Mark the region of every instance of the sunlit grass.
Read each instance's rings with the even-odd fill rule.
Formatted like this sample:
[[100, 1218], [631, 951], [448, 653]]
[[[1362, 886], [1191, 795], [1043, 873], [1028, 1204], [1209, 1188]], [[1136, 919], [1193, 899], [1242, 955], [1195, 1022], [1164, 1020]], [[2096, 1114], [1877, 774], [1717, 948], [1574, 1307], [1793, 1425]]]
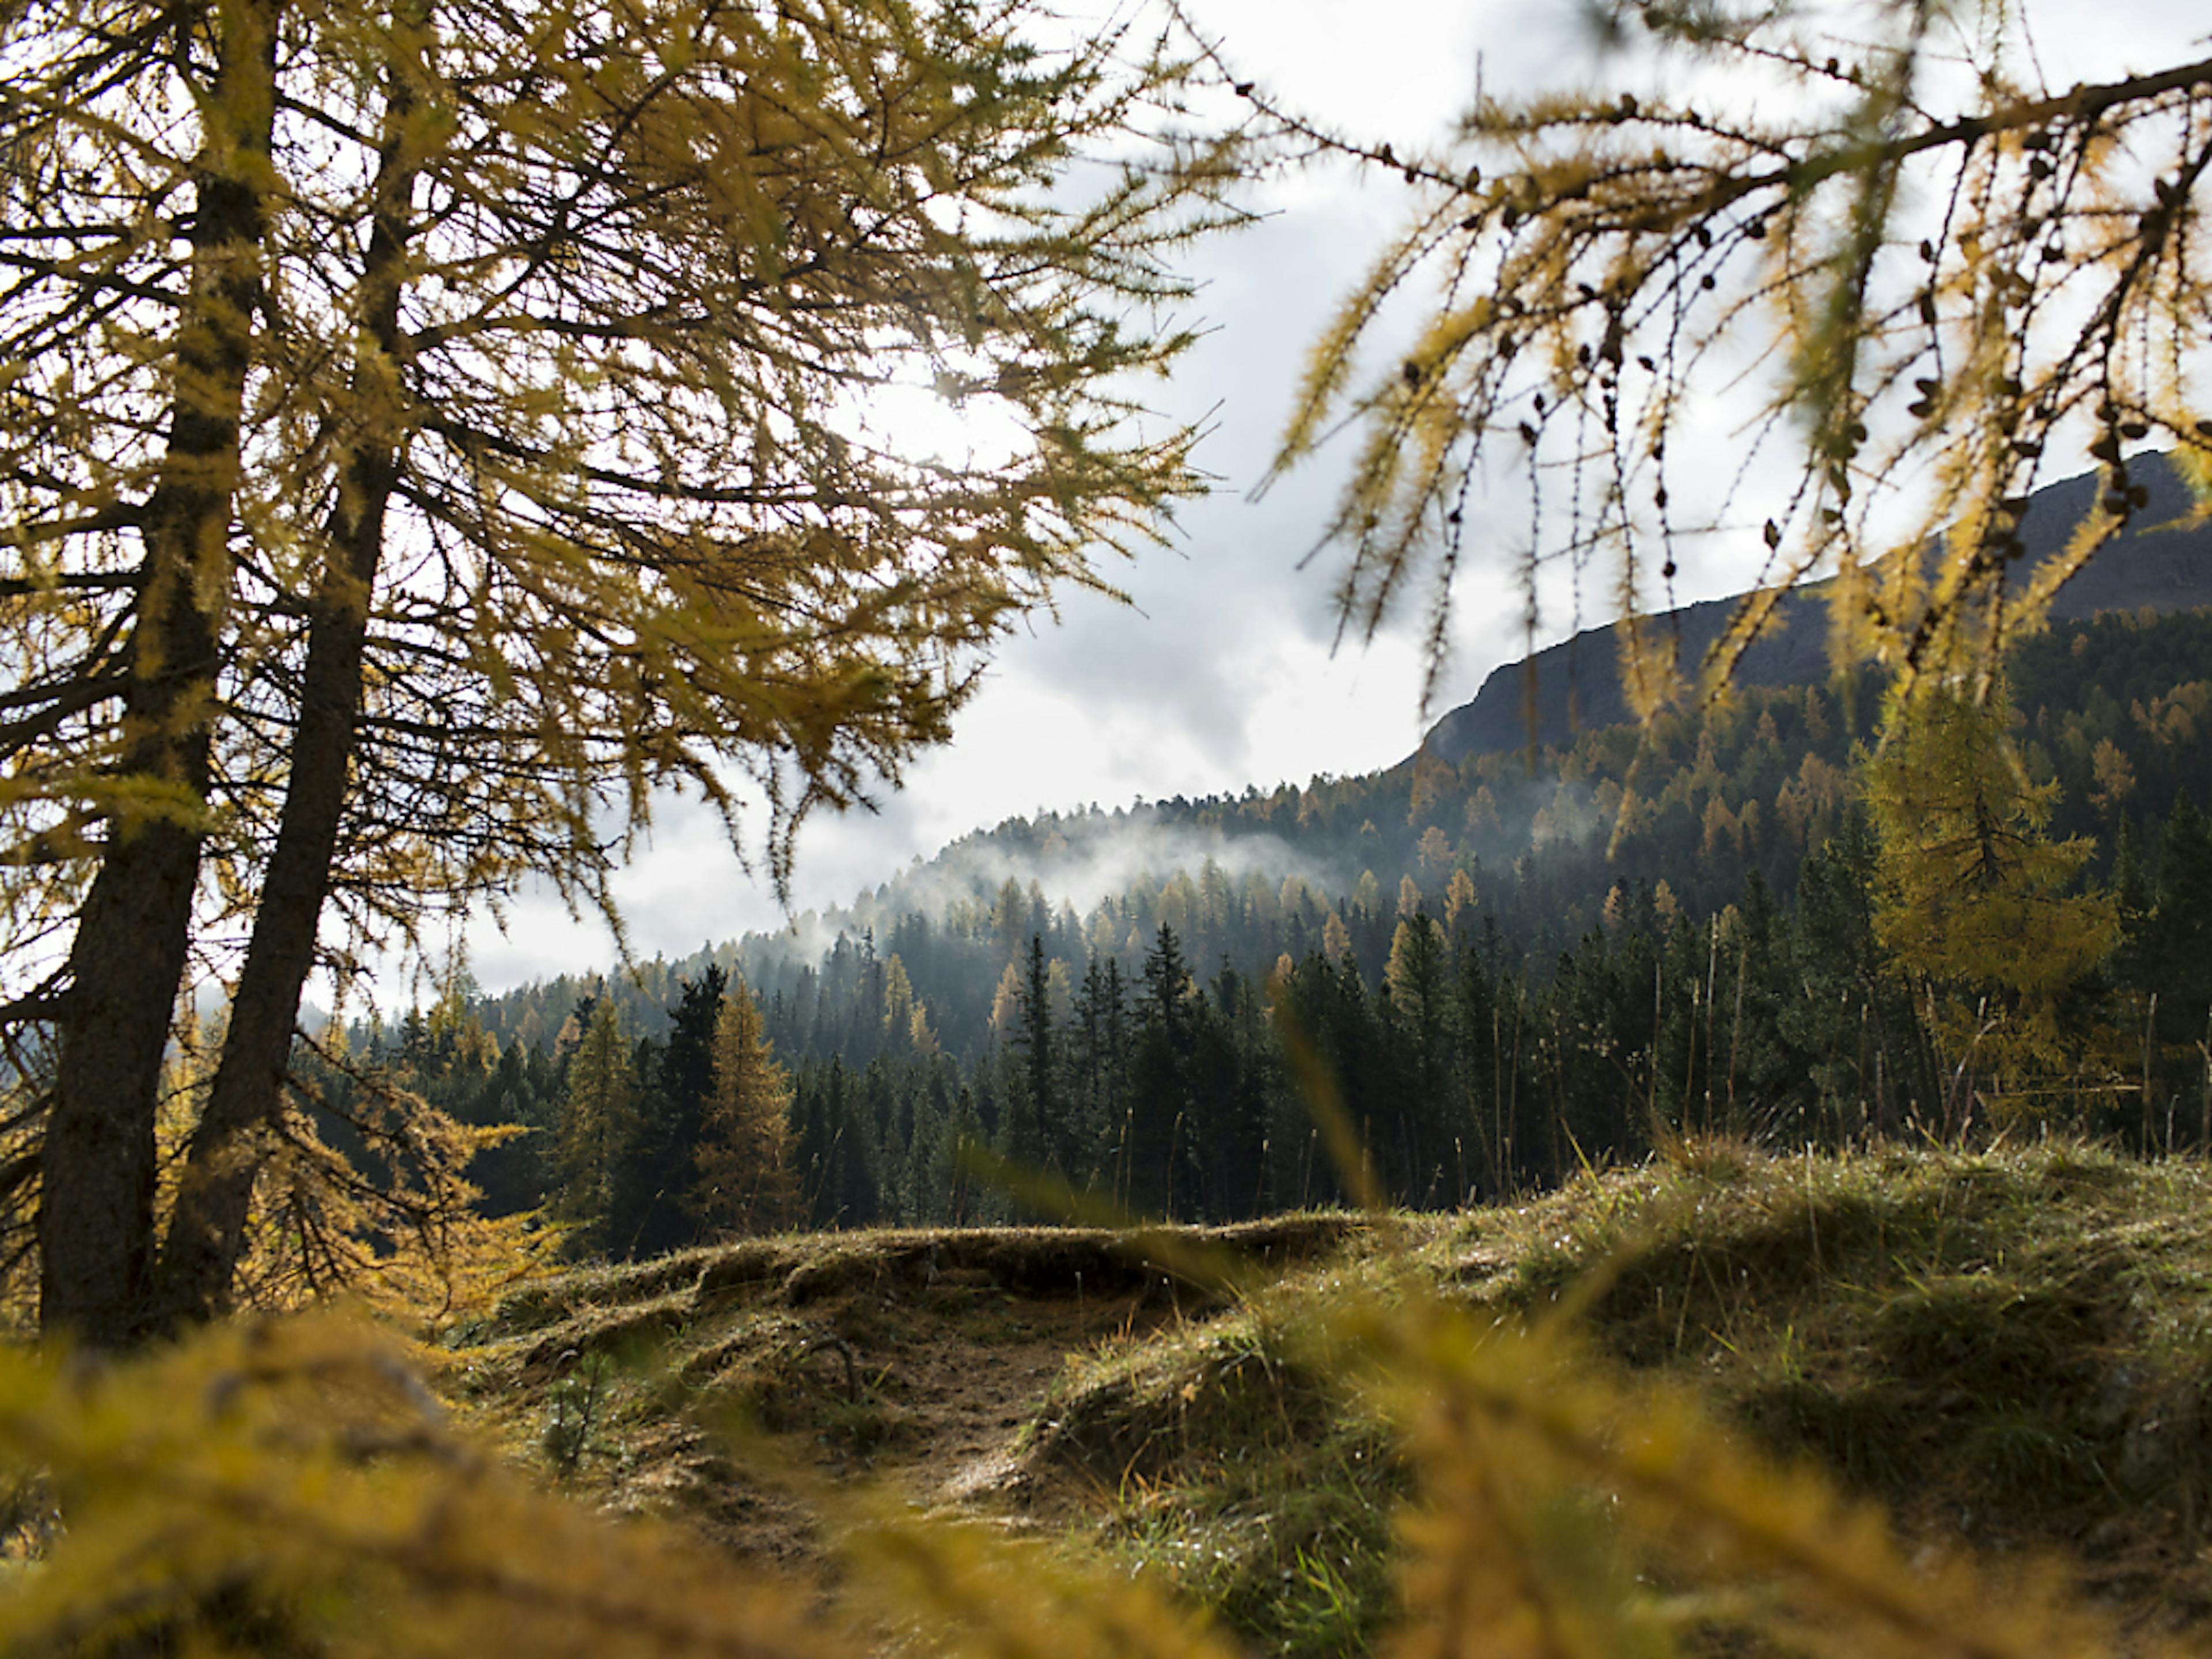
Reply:
[[[196, 1632], [249, 1651], [272, 1629], [295, 1646], [522, 1628], [574, 1650], [825, 1653], [878, 1644], [1000, 1655], [1424, 1655], [1838, 1652], [2004, 1656], [2187, 1650], [2212, 1611], [2204, 1534], [2212, 1449], [2201, 1402], [2212, 1392], [2212, 1174], [2191, 1161], [2146, 1165], [2076, 1144], [1792, 1157], [1701, 1141], [1644, 1167], [1589, 1172], [1563, 1190], [1454, 1217], [1304, 1215], [1226, 1229], [902, 1231], [775, 1238], [544, 1281], [434, 1350], [410, 1351], [471, 1426], [456, 1431], [387, 1340], [329, 1319], [226, 1329], [89, 1381], [21, 1358], [0, 1366], [0, 1449], [49, 1471], [68, 1529], [21, 1532], [29, 1595], [0, 1601], [0, 1632]], [[799, 1580], [763, 1596], [778, 1636], [745, 1647], [750, 1585]], [[674, 1523], [615, 1544], [597, 1510]]]

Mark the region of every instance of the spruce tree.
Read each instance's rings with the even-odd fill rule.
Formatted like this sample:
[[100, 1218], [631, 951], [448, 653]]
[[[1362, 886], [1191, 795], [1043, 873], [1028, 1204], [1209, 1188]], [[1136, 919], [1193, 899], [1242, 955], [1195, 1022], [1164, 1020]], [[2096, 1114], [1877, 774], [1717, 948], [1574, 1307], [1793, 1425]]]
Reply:
[[1163, 921], [1143, 964], [1141, 1000], [1133, 1042], [1123, 1145], [1118, 1148], [1120, 1200], [1134, 1214], [1170, 1218], [1190, 1214], [1196, 1200], [1191, 1170], [1194, 1124], [1192, 1075], [1194, 1048], [1190, 976], [1176, 933]]
[[672, 1013], [668, 1037], [650, 1074], [641, 1076], [635, 1135], [617, 1171], [616, 1234], [632, 1255], [658, 1255], [695, 1241], [698, 1225], [691, 1199], [701, 1181], [700, 1150], [707, 1133], [710, 1108], [718, 1097], [720, 1033], [728, 975], [721, 967], [709, 964], [696, 979], [684, 983]]
[[1073, 1176], [1073, 1141], [1060, 1087], [1057, 1037], [1054, 1031], [1048, 970], [1042, 935], [1032, 933], [1021, 984], [1019, 1017], [1013, 1040], [1022, 1057], [1024, 1106], [1019, 1130], [1007, 1147], [1015, 1164], [1036, 1166], [1049, 1162], [1063, 1177]]

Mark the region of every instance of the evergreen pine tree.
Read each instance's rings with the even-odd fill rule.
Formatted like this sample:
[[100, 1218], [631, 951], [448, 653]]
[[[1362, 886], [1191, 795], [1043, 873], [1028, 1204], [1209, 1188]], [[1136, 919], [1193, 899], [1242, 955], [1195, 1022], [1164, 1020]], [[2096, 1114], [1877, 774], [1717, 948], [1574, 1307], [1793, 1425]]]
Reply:
[[696, 980], [684, 982], [672, 1015], [668, 1036], [649, 1073], [641, 1069], [635, 1137], [617, 1173], [614, 1235], [632, 1255], [659, 1255], [695, 1241], [698, 1218], [691, 1199], [701, 1181], [699, 1152], [717, 1085], [717, 1024], [722, 1015], [727, 972], [710, 963]]
[[1032, 933], [1023, 978], [1018, 1017], [1013, 1040], [1022, 1056], [1023, 1098], [1007, 1152], [1017, 1166], [1035, 1166], [1048, 1161], [1065, 1176], [1072, 1176], [1073, 1147], [1068, 1122], [1060, 1098], [1050, 983], [1042, 935]]
[[1174, 929], [1162, 922], [1144, 963], [1138, 1029], [1134, 1036], [1123, 1145], [1118, 1149], [1120, 1200], [1134, 1213], [1174, 1218], [1195, 1207], [1191, 1175], [1193, 1023], [1188, 1000], [1191, 977]]
[[2112, 960], [2112, 971], [2121, 984], [2137, 989], [2148, 989], [2143, 980], [2144, 935], [2150, 923], [2156, 898], [2150, 872], [2143, 859], [2141, 838], [2132, 815], [2120, 815], [2114, 855], [2112, 883], [2121, 933]]
[[2142, 971], [2146, 982], [2160, 995], [2159, 1037], [2162, 1042], [2191, 1043], [2206, 1036], [2212, 1013], [2212, 824], [2185, 791], [2179, 795], [2160, 835], [2154, 906], [2144, 933]]

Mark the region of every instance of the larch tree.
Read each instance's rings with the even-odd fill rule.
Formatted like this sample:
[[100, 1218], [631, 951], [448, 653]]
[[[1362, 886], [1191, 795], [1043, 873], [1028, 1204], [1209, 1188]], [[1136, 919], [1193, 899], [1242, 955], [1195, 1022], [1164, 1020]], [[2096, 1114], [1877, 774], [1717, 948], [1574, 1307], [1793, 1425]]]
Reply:
[[1423, 831], [1418, 844], [1418, 855], [1423, 876], [1432, 879], [1443, 878], [1452, 866], [1453, 851], [1449, 837], [1440, 826], [1432, 824]]
[[1955, 1084], [1946, 1129], [1960, 1127], [1969, 1092], [1984, 1095], [2002, 1112], [2033, 1109], [2037, 1091], [2069, 1079], [2083, 1060], [2060, 1019], [2063, 997], [2108, 957], [2120, 938], [2119, 908], [2109, 895], [2071, 891], [2094, 848], [2085, 838], [2054, 842], [2045, 833], [2058, 787], [2031, 781], [2007, 731], [2013, 708], [2001, 681], [1984, 701], [1929, 683], [1891, 690], [1879, 749], [1866, 760], [1865, 792], [1878, 846], [1871, 885], [1873, 931], [1879, 943], [1928, 1004], [1931, 1027]]
[[895, 1042], [908, 1036], [912, 1028], [916, 1008], [910, 978], [900, 957], [895, 952], [887, 957], [884, 968], [884, 1008], [880, 1026], [885, 1037]]
[[613, 1214], [619, 1162], [636, 1137], [636, 1084], [630, 1048], [612, 1000], [599, 1000], [567, 1065], [566, 1083], [556, 1126], [557, 1141], [554, 1156], [556, 1185], [551, 1206], [556, 1218], [570, 1226], [586, 1249], [601, 1253], [623, 1242], [608, 1237], [608, 1224]]
[[1341, 965], [1351, 957], [1352, 946], [1350, 933], [1340, 913], [1333, 906], [1327, 913], [1322, 929], [1322, 952], [1331, 963]]
[[693, 1195], [693, 1206], [708, 1225], [750, 1234], [770, 1232], [793, 1224], [799, 1218], [799, 1198], [791, 1122], [793, 1092], [786, 1068], [773, 1058], [773, 1044], [765, 1035], [757, 1004], [741, 980], [733, 985], [722, 1004], [715, 1030], [715, 1084], [698, 1155], [699, 1181]]
[[1023, 971], [1018, 961], [1008, 960], [994, 988], [988, 1016], [988, 1027], [994, 1037], [1003, 1043], [1012, 1042], [1019, 1025], [1023, 1005]]
[[42, 1300], [95, 1340], [119, 1336], [143, 1296], [152, 1267], [159, 1084], [199, 897], [201, 851], [214, 807], [214, 730], [258, 319], [268, 301], [264, 259], [275, 113], [273, 9], [243, 3], [211, 17], [131, 7], [99, 17], [38, 5], [13, 9], [0, 41], [7, 90], [0, 117], [7, 257], [0, 288], [0, 485], [9, 665], [4, 793], [11, 957], [22, 971], [5, 1012], [52, 1034], [52, 1081], [40, 1147]]
[[1479, 897], [1472, 879], [1464, 869], [1455, 869], [1445, 893], [1445, 924], [1448, 929], [1457, 929], [1462, 915], [1471, 915], [1479, 904]]
[[[1544, 572], [1608, 568], [1622, 613], [1623, 688], [1647, 718], [1687, 679], [1711, 696], [1796, 586], [1826, 576], [1836, 653], [1908, 675], [1985, 677], [2005, 639], [2035, 624], [2060, 586], [2147, 502], [2130, 457], [2163, 444], [2200, 489], [2212, 477], [2212, 411], [2201, 381], [2209, 320], [2203, 219], [2212, 154], [2212, 58], [2070, 86], [2046, 77], [2027, 6], [1996, 0], [1949, 6], [1882, 0], [1856, 9], [1599, 0], [1589, 11], [1609, 52], [1607, 92], [1480, 88], [1449, 136], [1345, 132], [1292, 110], [1236, 71], [1233, 39], [1213, 61], [1287, 155], [1346, 156], [1407, 191], [1403, 222], [1316, 345], [1276, 464], [1290, 467], [1346, 426], [1359, 435], [1329, 537], [1346, 554], [1338, 598], [1346, 627], [1370, 634], [1408, 590], [1426, 588], [1432, 692], [1448, 647], [1454, 578], [1488, 534], [1479, 497], [1512, 480], [1528, 516], [1516, 534], [1532, 625]], [[1684, 549], [1714, 536], [1765, 556], [1758, 581], [1703, 663], [1674, 662], [1673, 639], [1632, 619], [1656, 601], [1672, 607]], [[2080, 470], [2081, 457], [2104, 471], [2097, 506], [2063, 550], [2023, 568], [2018, 521], [2033, 489]], [[1729, 465], [1717, 470], [1696, 425], [1723, 410]], [[1400, 295], [1434, 294], [1401, 346]]]
[[1419, 908], [1397, 921], [1385, 967], [1384, 981], [1389, 994], [1391, 1016], [1404, 1035], [1414, 1060], [1415, 1111], [1441, 1118], [1443, 1113], [1443, 1097], [1450, 1061], [1449, 1017], [1451, 996], [1449, 948], [1442, 927]]
[[[1130, 550], [1196, 482], [1188, 429], [1144, 422], [1129, 388], [1188, 341], [1163, 309], [1187, 291], [1164, 261], [1212, 222], [1217, 170], [1171, 140], [1180, 65], [1124, 26], [1048, 52], [1030, 0], [516, 8], [495, 0], [415, 0], [390, 10], [265, 0], [86, 8], [33, 1], [1, 18], [0, 620], [14, 685], [0, 704], [9, 1021], [52, 1049], [37, 1179], [45, 1322], [105, 1345], [225, 1306], [258, 1170], [280, 1129], [301, 988], [319, 962], [343, 973], [363, 941], [416, 938], [428, 917], [543, 871], [575, 902], [608, 904], [606, 878], [671, 788], [704, 798], [738, 837], [747, 775], [767, 805], [759, 848], [779, 882], [807, 811], [851, 803], [946, 731], [990, 642], [1066, 583], [1103, 586], [1098, 550]], [[206, 975], [231, 981], [228, 1033], [163, 1237], [153, 1219], [153, 1099], [179, 986]], [[902, 399], [981, 434], [934, 453], [899, 422]]]
[[1371, 920], [1381, 914], [1382, 901], [1380, 884], [1372, 869], [1364, 869], [1354, 885], [1350, 902], [1350, 909]]

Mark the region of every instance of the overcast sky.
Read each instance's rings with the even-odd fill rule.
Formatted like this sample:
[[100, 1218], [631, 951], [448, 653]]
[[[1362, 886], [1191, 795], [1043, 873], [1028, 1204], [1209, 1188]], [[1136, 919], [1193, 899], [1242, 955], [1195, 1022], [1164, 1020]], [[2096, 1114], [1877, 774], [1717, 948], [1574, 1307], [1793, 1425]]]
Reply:
[[[1164, 413], [1214, 418], [1199, 460], [1219, 480], [1215, 494], [1182, 510], [1176, 544], [1119, 571], [1133, 607], [1081, 595], [1006, 642], [950, 745], [920, 761], [877, 814], [819, 815], [802, 836], [793, 899], [798, 908], [842, 902], [968, 830], [1036, 810], [1224, 792], [1388, 766], [1411, 753], [1419, 739], [1419, 655], [1410, 617], [1372, 644], [1334, 649], [1328, 555], [1301, 571], [1341, 473], [1328, 455], [1253, 502], [1308, 345], [1403, 209], [1405, 191], [1394, 179], [1338, 167], [1283, 181], [1258, 197], [1270, 219], [1196, 252], [1190, 267], [1205, 283], [1195, 309], [1212, 331], [1158, 397]], [[1285, 102], [1401, 148], [1434, 137], [1469, 98], [1480, 52], [1492, 88], [1570, 85], [1603, 75], [1571, 0], [1190, 0], [1189, 9], [1239, 66]], [[665, 813], [652, 845], [619, 883], [636, 953], [677, 955], [784, 919], [765, 879], [745, 873], [713, 823], [679, 808]], [[2193, 9], [2120, 0], [2090, 8], [2064, 0], [2037, 11], [2039, 42], [2058, 82], [2168, 63], [2190, 39], [2171, 14]], [[611, 962], [613, 945], [603, 922], [570, 921], [553, 900], [526, 894], [510, 905], [505, 933], [482, 920], [467, 931], [471, 970], [488, 989]], [[1462, 577], [1451, 672], [1436, 712], [1468, 700], [1490, 670], [1522, 653], [1522, 604], [1510, 574], [1510, 530], [1501, 530], [1495, 556]], [[1760, 550], [1708, 549], [1677, 592], [1684, 600], [1735, 590]], [[1540, 619], [1539, 643], [1563, 636], [1578, 620], [1565, 602]], [[1518, 523], [1517, 501], [1492, 501], [1501, 526]], [[1586, 608], [1582, 626], [1609, 619]]]

